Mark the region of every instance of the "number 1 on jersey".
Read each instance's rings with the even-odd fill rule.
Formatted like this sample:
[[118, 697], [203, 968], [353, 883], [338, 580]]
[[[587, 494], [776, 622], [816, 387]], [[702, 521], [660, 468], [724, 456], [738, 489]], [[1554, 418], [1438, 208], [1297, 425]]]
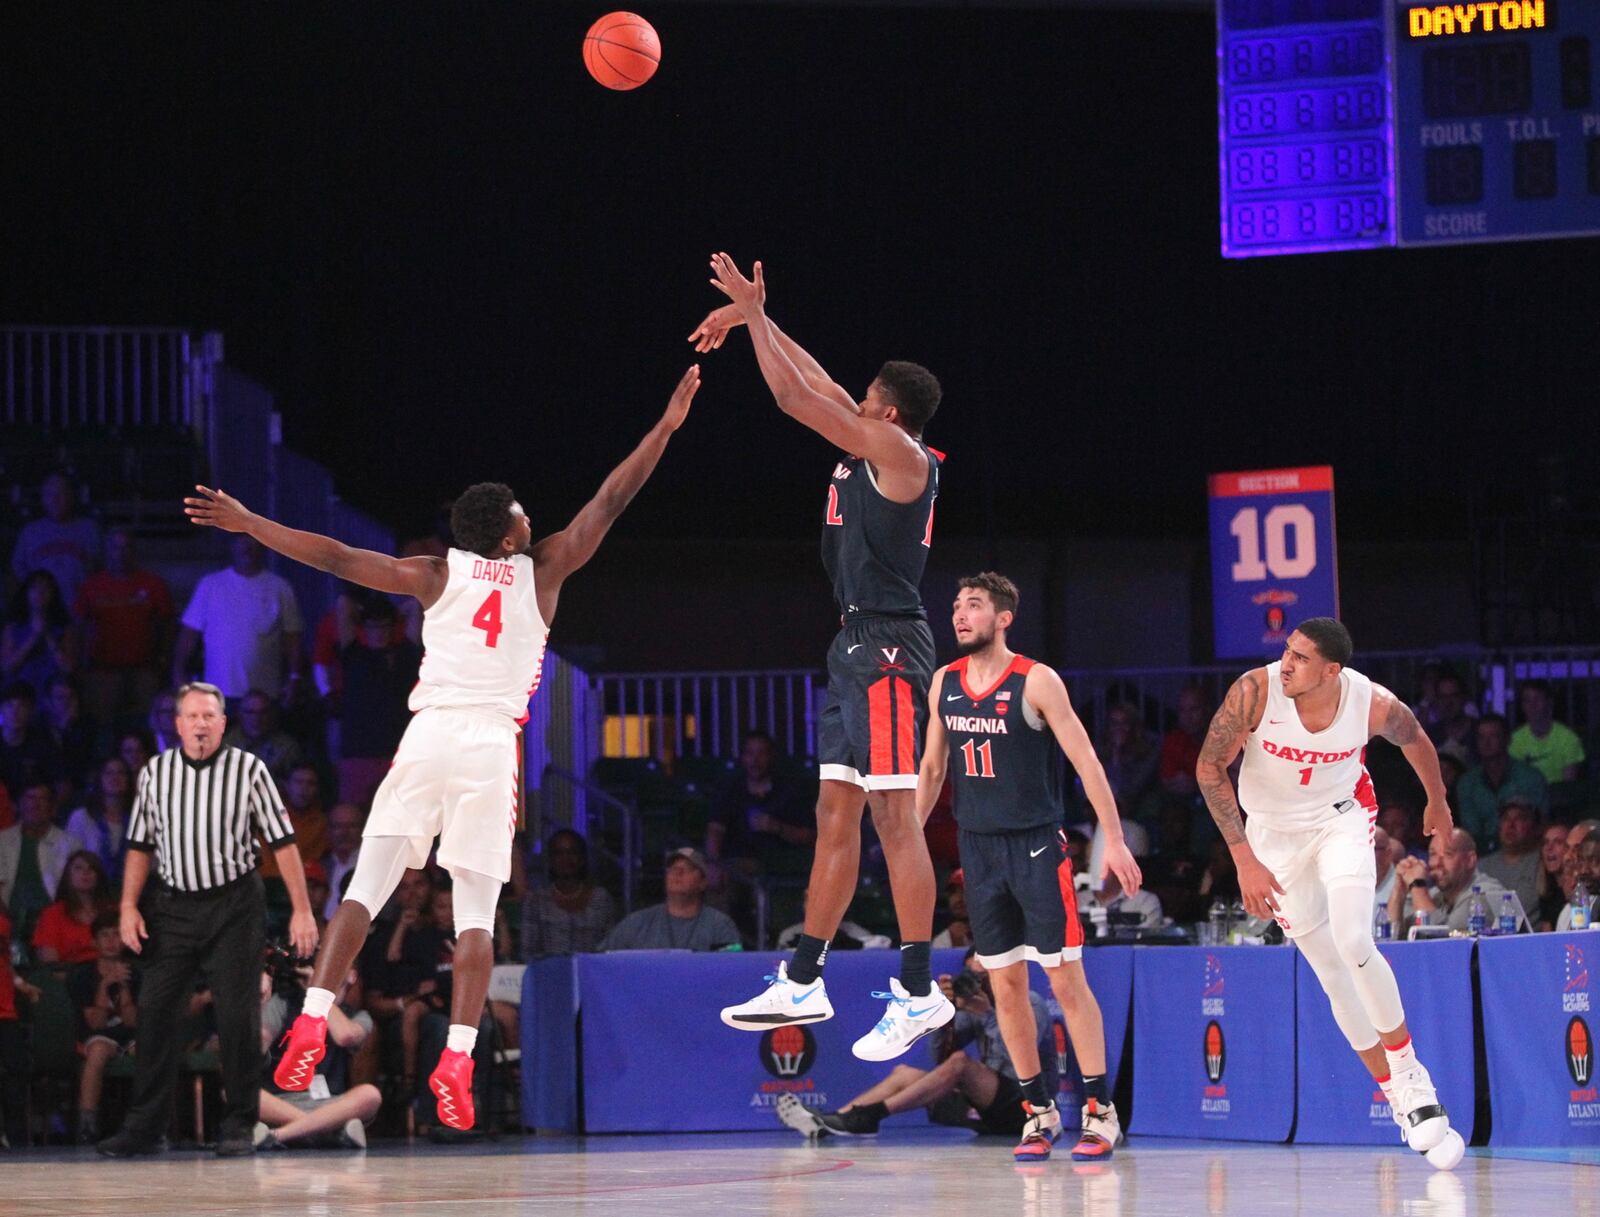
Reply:
[[1312, 767], [1307, 767], [1299, 770], [1300, 782], [1301, 786], [1309, 786], [1314, 771]]
[[499, 588], [491, 591], [471, 620], [472, 626], [485, 632], [485, 646], [492, 648], [497, 647], [498, 638], [503, 628], [501, 617], [501, 593]]
[[975, 747], [973, 741], [969, 740], [960, 747], [965, 763], [965, 776], [970, 777], [995, 778], [992, 756], [992, 741], [987, 740]]

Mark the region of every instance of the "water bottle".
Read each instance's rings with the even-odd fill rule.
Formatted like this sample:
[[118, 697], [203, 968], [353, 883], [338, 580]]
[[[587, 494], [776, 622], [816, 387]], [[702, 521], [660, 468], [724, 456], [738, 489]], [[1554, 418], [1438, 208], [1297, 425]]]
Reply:
[[1247, 914], [1241, 899], [1235, 899], [1229, 907], [1226, 937], [1228, 942], [1237, 945], [1242, 939], [1247, 918]]
[[1227, 908], [1220, 898], [1214, 900], [1210, 906], [1207, 924], [1208, 937], [1207, 941], [1208, 945], [1221, 945], [1226, 939]]
[[1514, 903], [1513, 893], [1508, 891], [1502, 894], [1501, 904], [1498, 921], [1498, 934], [1503, 935], [1515, 935], [1519, 928], [1519, 918]]
[[1570, 918], [1570, 930], [1581, 930], [1590, 928], [1590, 897], [1585, 882], [1579, 881], [1576, 885], [1573, 893]]
[[1468, 933], [1475, 937], [1483, 935], [1487, 928], [1488, 916], [1487, 905], [1480, 886], [1474, 884], [1470, 897], [1467, 924]]
[[1392, 926], [1386, 908], [1380, 907], [1375, 909], [1373, 928], [1373, 936], [1375, 941], [1386, 941], [1392, 939]]

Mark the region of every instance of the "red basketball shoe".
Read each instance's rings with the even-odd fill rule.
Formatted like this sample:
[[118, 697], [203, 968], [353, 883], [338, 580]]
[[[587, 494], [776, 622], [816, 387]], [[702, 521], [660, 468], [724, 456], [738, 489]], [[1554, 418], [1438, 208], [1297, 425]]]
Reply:
[[273, 1075], [275, 1084], [284, 1091], [305, 1091], [310, 1085], [318, 1064], [324, 1057], [327, 1026], [325, 1018], [311, 1016], [301, 1013], [283, 1037], [286, 1047]]
[[474, 1126], [475, 1116], [472, 1093], [474, 1063], [471, 1055], [446, 1048], [442, 1053], [438, 1064], [429, 1079], [429, 1089], [438, 1097], [437, 1113], [441, 1122], [452, 1129], [468, 1130]]

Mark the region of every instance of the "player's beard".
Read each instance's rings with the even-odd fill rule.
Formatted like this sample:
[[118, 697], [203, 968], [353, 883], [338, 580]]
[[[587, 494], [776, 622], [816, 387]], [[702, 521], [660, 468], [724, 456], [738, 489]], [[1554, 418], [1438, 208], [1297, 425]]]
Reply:
[[991, 646], [995, 640], [995, 635], [992, 630], [986, 635], [979, 635], [975, 633], [966, 643], [958, 642], [958, 652], [964, 656], [970, 656]]

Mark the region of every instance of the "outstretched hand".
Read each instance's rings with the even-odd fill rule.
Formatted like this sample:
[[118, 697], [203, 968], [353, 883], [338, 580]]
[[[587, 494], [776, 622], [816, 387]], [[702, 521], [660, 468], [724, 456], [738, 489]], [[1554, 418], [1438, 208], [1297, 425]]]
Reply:
[[744, 324], [744, 317], [735, 305], [729, 304], [713, 310], [688, 337], [688, 341], [694, 343], [696, 353], [707, 353], [720, 348], [733, 328]]
[[1142, 885], [1142, 873], [1134, 857], [1124, 841], [1108, 842], [1103, 854], [1101, 875], [1095, 877], [1102, 881], [1106, 871], [1110, 871], [1117, 879], [1123, 891], [1129, 895], [1136, 894]]
[[689, 367], [680, 379], [670, 399], [662, 419], [669, 430], [675, 432], [686, 418], [691, 403], [701, 384], [698, 364]]
[[714, 253], [711, 258], [712, 279], [711, 284], [730, 298], [742, 319], [746, 321], [764, 308], [765, 288], [762, 266], [759, 260], [753, 264], [753, 278], [746, 278], [727, 253]]
[[197, 484], [195, 488], [200, 497], [185, 497], [183, 509], [193, 524], [214, 527], [231, 532], [246, 532], [254, 515], [237, 500], [219, 489], [215, 490]]

